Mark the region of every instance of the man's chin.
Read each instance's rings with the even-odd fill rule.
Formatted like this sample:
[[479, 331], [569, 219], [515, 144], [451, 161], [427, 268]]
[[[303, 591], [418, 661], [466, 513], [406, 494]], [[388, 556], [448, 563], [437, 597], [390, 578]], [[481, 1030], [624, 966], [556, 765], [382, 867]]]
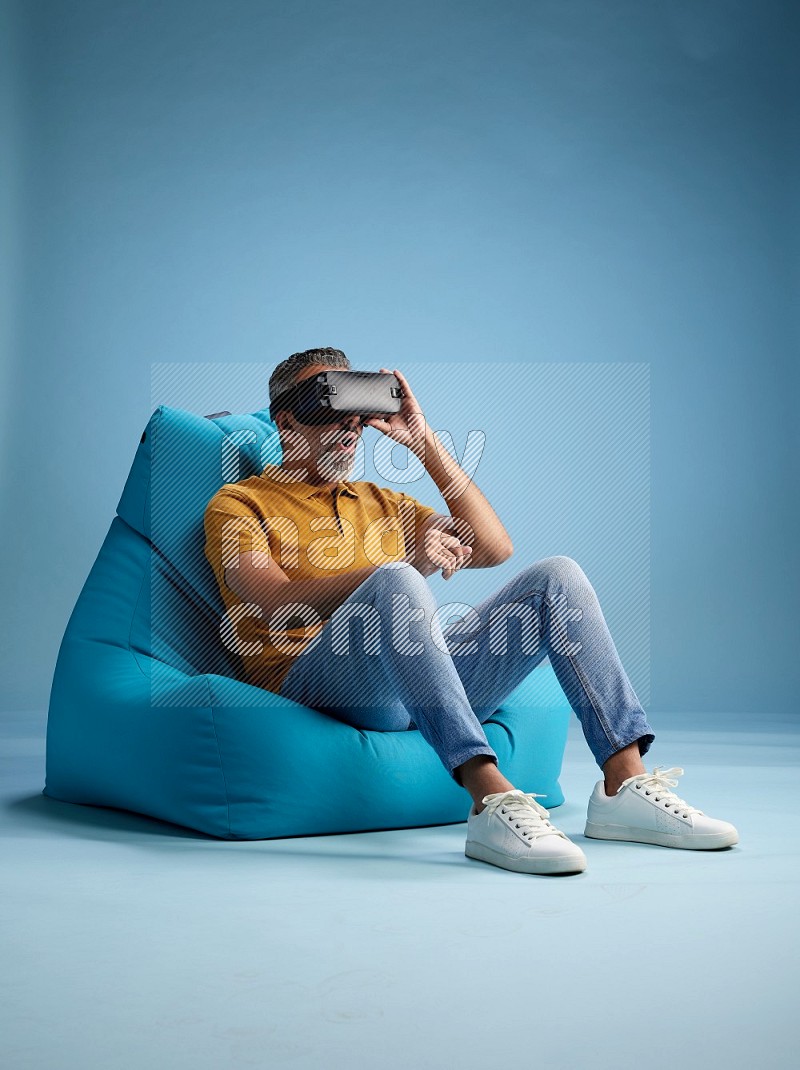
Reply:
[[354, 468], [354, 458], [348, 458], [344, 464], [335, 457], [332, 457], [328, 454], [323, 454], [318, 458], [317, 463], [318, 472], [322, 478], [329, 481], [337, 480], [348, 480]]

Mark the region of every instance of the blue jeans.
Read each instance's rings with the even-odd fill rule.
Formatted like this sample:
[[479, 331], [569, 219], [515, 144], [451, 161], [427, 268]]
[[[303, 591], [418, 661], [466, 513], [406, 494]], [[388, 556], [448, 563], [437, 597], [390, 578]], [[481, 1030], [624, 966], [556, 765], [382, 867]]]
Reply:
[[[482, 753], [498, 761], [481, 724], [547, 655], [598, 765], [631, 742], [638, 741], [640, 755], [648, 751], [655, 737], [618, 656], [593, 587], [576, 561], [563, 555], [537, 560], [474, 608], [459, 602], [440, 608], [426, 579], [410, 563], [399, 561], [382, 564], [350, 594], [293, 663], [282, 684], [280, 694], [364, 730], [395, 731], [417, 728], [457, 783], [462, 784], [455, 767]], [[442, 628], [440, 621], [456, 614], [460, 617]], [[362, 623], [354, 629], [350, 623], [353, 616]]]

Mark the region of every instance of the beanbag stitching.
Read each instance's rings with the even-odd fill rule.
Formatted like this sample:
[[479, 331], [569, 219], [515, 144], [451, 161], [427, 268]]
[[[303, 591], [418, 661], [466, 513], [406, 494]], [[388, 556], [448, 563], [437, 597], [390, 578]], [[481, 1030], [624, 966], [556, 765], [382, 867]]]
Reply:
[[136, 598], [131, 616], [131, 620], [127, 642], [129, 652], [132, 656], [137, 666], [144, 677], [148, 679], [148, 675], [140, 663], [138, 656], [132, 645], [132, 631], [138, 610], [140, 601], [142, 594], [147, 573], [143, 570], [139, 591]]
[[231, 836], [231, 826], [230, 803], [227, 781], [225, 774], [223, 761], [221, 755], [221, 750], [215, 722], [213, 694], [209, 677], [205, 674], [204, 679], [206, 685], [208, 694], [209, 712], [211, 717], [211, 721], [218, 753], [219, 764], [225, 790], [228, 831], [228, 835]]
[[150, 498], [152, 485], [152, 473], [156, 450], [157, 438], [159, 429], [163, 416], [164, 405], [160, 405], [156, 412], [157, 419], [153, 420], [153, 425], [150, 448], [150, 463], [148, 467], [148, 478], [147, 487], [143, 499], [142, 531], [147, 532], [146, 521], [147, 523], [147, 506]]

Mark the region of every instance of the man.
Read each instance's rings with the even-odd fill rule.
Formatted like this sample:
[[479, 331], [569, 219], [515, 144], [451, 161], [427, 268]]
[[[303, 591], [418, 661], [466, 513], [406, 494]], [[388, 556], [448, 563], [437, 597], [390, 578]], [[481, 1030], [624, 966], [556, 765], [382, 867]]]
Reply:
[[[461, 619], [442, 629], [427, 578], [440, 568], [446, 580], [462, 568], [486, 568], [502, 563], [514, 553], [510, 536], [482, 492], [437, 439], [402, 372], [393, 369], [403, 393], [400, 412], [386, 419], [345, 416], [330, 425], [304, 425], [286, 408], [274, 414], [284, 454], [281, 465], [267, 465], [261, 475], [222, 487], [210, 502], [205, 514], [206, 554], [216, 574], [249, 681], [366, 730], [389, 731], [416, 728], [437, 753], [451, 776], [472, 795], [465, 854], [518, 873], [578, 873], [586, 868], [585, 853], [550, 822], [548, 811], [504, 776], [481, 724], [547, 655], [579, 721], [602, 775], [590, 797], [585, 834], [591, 838], [629, 840], [690, 849], [713, 849], [738, 843], [738, 832], [730, 823], [708, 817], [672, 792], [683, 769], [646, 771], [641, 759], [656, 738], [622, 666], [592, 586], [576, 561], [559, 555], [534, 562]], [[367, 481], [349, 482], [364, 426], [373, 427], [417, 456], [449, 505], [447, 516], [409, 496]], [[295, 384], [328, 369], [351, 369], [344, 352], [327, 347], [294, 354], [276, 367], [268, 383], [271, 401]], [[497, 623], [509, 615], [526, 619], [536, 642], [498, 642]], [[362, 645], [349, 643], [351, 617], [362, 619]]]

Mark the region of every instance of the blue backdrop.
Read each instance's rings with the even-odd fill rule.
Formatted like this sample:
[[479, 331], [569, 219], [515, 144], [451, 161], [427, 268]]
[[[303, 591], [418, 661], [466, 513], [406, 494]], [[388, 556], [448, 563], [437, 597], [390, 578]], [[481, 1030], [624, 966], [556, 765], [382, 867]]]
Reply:
[[[343, 348], [356, 368], [398, 367], [406, 372], [434, 427], [449, 429], [460, 454], [470, 428], [484, 429], [487, 449], [475, 477], [513, 536], [516, 554], [498, 569], [433, 581], [442, 600], [475, 599], [531, 560], [559, 552], [577, 558], [594, 583], [631, 678], [648, 711], [752, 711], [796, 713], [798, 678], [797, 351], [797, 141], [796, 19], [788, 4], [726, 2], [352, 2], [40, 0], [2, 4], [0, 34], [4, 155], [0, 201], [2, 319], [3, 705], [43, 709], [63, 628], [113, 514], [139, 438], [153, 408], [161, 402], [208, 411], [262, 408], [272, 367], [295, 350], [328, 345]], [[443, 504], [429, 479], [413, 485], [415, 497]]]

